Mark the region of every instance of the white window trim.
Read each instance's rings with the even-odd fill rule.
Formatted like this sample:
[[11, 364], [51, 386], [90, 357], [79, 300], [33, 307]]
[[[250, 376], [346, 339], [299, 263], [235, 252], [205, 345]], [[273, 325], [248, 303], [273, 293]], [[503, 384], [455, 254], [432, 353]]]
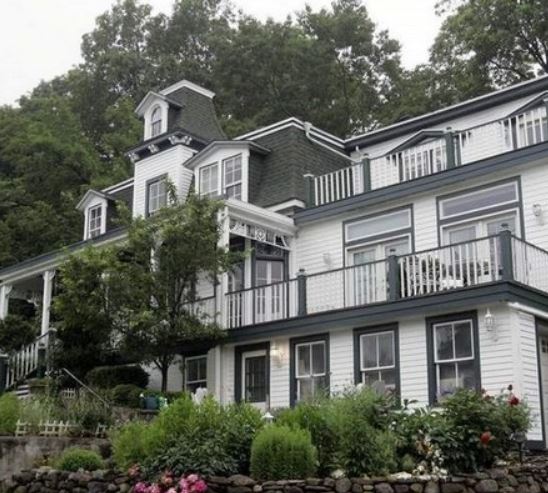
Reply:
[[[206, 385], [202, 388], [207, 388], [207, 380], [208, 374], [207, 376], [208, 371], [207, 364], [208, 363], [207, 359], [208, 357], [206, 353], [202, 355], [190, 356], [184, 358], [184, 387], [185, 391], [188, 391], [188, 386], [194, 384], [201, 383], [202, 381]], [[197, 380], [189, 380], [188, 375], [188, 363], [194, 361], [201, 359], [205, 359], [206, 365], [206, 378]]]
[[[521, 231], [520, 212], [519, 208], [512, 208], [507, 210], [494, 212], [490, 214], [486, 214], [472, 218], [462, 219], [458, 221], [446, 223], [440, 226], [440, 238], [443, 246], [449, 246], [448, 237], [448, 231], [459, 226], [463, 227], [475, 225], [479, 222], [485, 222], [493, 220], [500, 217], [501, 218], [514, 216], [516, 226], [514, 234], [518, 237], [521, 237]], [[483, 238], [487, 236], [482, 234], [477, 239]]]
[[[198, 180], [199, 186], [198, 188], [201, 196], [215, 197], [219, 195], [220, 183], [220, 176], [222, 173], [222, 169], [220, 173], [219, 167], [220, 169], [219, 162], [216, 161], [202, 166], [198, 169]], [[214, 168], [215, 166], [217, 169], [217, 184], [216, 188], [211, 190], [207, 193], [202, 190], [203, 186], [202, 178], [202, 172], [209, 168]]]
[[[354, 265], [353, 260], [353, 255], [356, 251], [368, 248], [379, 247], [385, 243], [390, 243], [398, 240], [402, 240], [407, 239], [410, 253], [412, 250], [412, 235], [409, 233], [405, 233], [405, 234], [393, 236], [374, 241], [355, 244], [346, 247], [346, 253], [347, 265], [350, 266]], [[379, 259], [369, 263], [373, 263], [382, 261], [384, 259]]]
[[[360, 366], [361, 372], [371, 372], [378, 371], [396, 369], [395, 339], [395, 330], [387, 330], [371, 333], [360, 334]], [[379, 342], [378, 335], [390, 334], [392, 337], [392, 356], [393, 364], [388, 366], [364, 367], [363, 362], [363, 340], [368, 337], [376, 336], [376, 340], [377, 360], [379, 355]]]
[[167, 102], [161, 99], [157, 99], [150, 104], [149, 108], [145, 111], [144, 116], [144, 140], [147, 140], [153, 138], [152, 133], [152, 120], [151, 122], [153, 112], [156, 108], [160, 108], [161, 112], [161, 129], [160, 134], [156, 135], [155, 137], [164, 133], [167, 132], [168, 126], [168, 122], [169, 106]]
[[105, 200], [100, 200], [102, 201], [94, 203], [85, 209], [85, 213], [84, 236], [84, 240], [92, 239], [90, 235], [90, 216], [91, 210], [100, 207], [102, 211], [101, 218], [100, 236], [106, 232], [106, 224], [107, 204]]
[[[412, 220], [411, 208], [407, 207], [402, 209], [393, 211], [388, 211], [385, 213], [380, 213], [370, 217], [359, 218], [345, 224], [345, 242], [357, 242], [361, 240], [367, 242], [369, 238], [376, 238], [377, 236], [386, 235], [390, 233], [396, 233], [403, 230], [410, 229], [413, 227]], [[351, 239], [349, 237], [348, 230], [350, 226], [355, 226], [361, 222], [365, 222], [377, 219], [380, 219], [403, 213], [407, 213], [407, 217], [408, 221], [407, 225], [385, 230], [379, 233], [358, 237]]]
[[[485, 187], [479, 190], [465, 193], [444, 198], [439, 201], [439, 214], [440, 220], [445, 220], [455, 218], [457, 221], [460, 216], [465, 216], [493, 208], [516, 203], [519, 202], [520, 198], [518, 183], [517, 181], [513, 181], [489, 187]], [[450, 215], [443, 215], [443, 203], [447, 201], [458, 199], [463, 199], [478, 194], [498, 189], [499, 188], [506, 187], [513, 184], [515, 192], [515, 199], [498, 203], [456, 214]]]
[[[434, 363], [437, 364], [452, 363], [456, 363], [460, 361], [468, 361], [476, 359], [475, 358], [474, 329], [474, 325], [472, 319], [462, 319], [458, 320], [453, 320], [445, 322], [440, 322], [433, 324], [432, 328], [433, 332], [434, 350]], [[458, 324], [462, 324], [465, 323], [469, 323], [470, 329], [472, 356], [458, 358], [455, 356], [449, 359], [438, 359], [437, 352], [437, 332], [436, 327], [442, 326], [451, 325], [453, 332], [453, 351], [455, 349], [454, 326]]]
[[[146, 199], [145, 203], [146, 207], [146, 211], [145, 212], [147, 216], [151, 216], [155, 214], [159, 210], [168, 205], [168, 201], [167, 178], [166, 176], [161, 176], [157, 178], [149, 180], [146, 184]], [[166, 187], [165, 192], [165, 204], [159, 206], [155, 209], [151, 211], [151, 196], [150, 194], [152, 186], [157, 185], [164, 182]], [[157, 195], [158, 202], [161, 195]]]
[[[222, 159], [221, 163], [222, 181], [221, 179], [222, 187], [222, 195], [226, 197], [227, 190], [229, 187], [233, 187], [239, 185], [241, 189], [241, 198], [239, 199], [231, 198], [234, 200], [240, 200], [243, 196], [243, 172], [244, 166], [242, 153], [238, 153], [236, 154]], [[240, 172], [241, 176], [240, 180], [231, 183], [227, 186], [225, 175], [226, 177], [226, 162], [228, 161], [237, 159], [239, 157], [240, 159]]]
[[[326, 342], [318, 340], [319, 341], [314, 341], [302, 343], [295, 344], [295, 379], [303, 379], [315, 377], [321, 377], [327, 375], [327, 359]], [[324, 349], [324, 371], [320, 373], [313, 373], [312, 354], [312, 345], [322, 345]], [[300, 375], [299, 372], [298, 362], [299, 350], [300, 347], [304, 347], [309, 345], [310, 349], [310, 372], [305, 375]]]

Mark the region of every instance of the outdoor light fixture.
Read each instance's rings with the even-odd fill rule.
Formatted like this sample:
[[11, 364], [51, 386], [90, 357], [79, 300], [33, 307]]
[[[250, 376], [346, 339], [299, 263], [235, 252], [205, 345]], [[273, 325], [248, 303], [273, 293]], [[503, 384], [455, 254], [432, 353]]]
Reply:
[[537, 203], [536, 203], [532, 205], [533, 215], [536, 217], [541, 217], [542, 215], [542, 208], [541, 204]]
[[268, 411], [266, 411], [262, 418], [267, 424], [271, 424], [274, 420], [275, 419], [273, 415]]
[[489, 308], [488, 308], [485, 315], [484, 320], [485, 327], [488, 332], [492, 334], [494, 340], [498, 339], [497, 338], [496, 324], [494, 315], [491, 312]]

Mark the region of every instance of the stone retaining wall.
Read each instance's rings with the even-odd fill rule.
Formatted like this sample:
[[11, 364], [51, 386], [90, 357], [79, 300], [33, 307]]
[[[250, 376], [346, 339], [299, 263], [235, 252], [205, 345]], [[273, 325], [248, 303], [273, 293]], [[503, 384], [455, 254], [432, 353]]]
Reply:
[[[351, 479], [311, 478], [304, 480], [293, 480], [258, 482], [246, 476], [238, 475], [228, 477], [207, 477], [209, 493], [395, 493], [539, 493], [548, 492], [548, 459], [543, 458], [530, 461], [522, 466], [494, 469], [484, 472], [443, 479], [436, 479], [427, 476], [415, 477], [404, 474], [393, 475], [388, 477], [367, 477]], [[43, 468], [13, 475], [11, 479], [4, 481], [1, 491], [8, 493], [130, 493], [133, 481], [125, 474], [113, 471], [103, 471], [70, 473]]]
[[14, 474], [27, 469], [31, 469], [41, 463], [47, 462], [51, 458], [59, 456], [64, 449], [71, 447], [76, 447], [94, 450], [103, 456], [108, 455], [109, 442], [105, 439], [89, 438], [53, 437], [48, 437], [28, 436], [22, 437], [2, 436], [0, 439], [0, 481], [9, 477]]

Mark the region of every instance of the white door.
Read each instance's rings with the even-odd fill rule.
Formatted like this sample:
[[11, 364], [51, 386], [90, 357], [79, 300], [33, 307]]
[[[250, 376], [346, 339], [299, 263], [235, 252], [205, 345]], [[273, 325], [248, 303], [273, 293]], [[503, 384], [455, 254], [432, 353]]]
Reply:
[[357, 306], [370, 303], [385, 301], [387, 292], [387, 265], [383, 262], [376, 262], [387, 258], [390, 254], [401, 255], [409, 253], [409, 239], [406, 237], [366, 246], [360, 247], [353, 250], [349, 250], [348, 255], [349, 264], [354, 267], [347, 270], [347, 306]]
[[242, 401], [248, 402], [259, 408], [262, 411], [266, 411], [268, 398], [268, 375], [267, 354], [266, 350], [256, 350], [242, 353], [241, 378], [242, 385], [241, 396]]
[[257, 260], [255, 264], [255, 323], [277, 320], [284, 317], [284, 309], [286, 305], [285, 286], [281, 282], [284, 278], [284, 262], [277, 260]]

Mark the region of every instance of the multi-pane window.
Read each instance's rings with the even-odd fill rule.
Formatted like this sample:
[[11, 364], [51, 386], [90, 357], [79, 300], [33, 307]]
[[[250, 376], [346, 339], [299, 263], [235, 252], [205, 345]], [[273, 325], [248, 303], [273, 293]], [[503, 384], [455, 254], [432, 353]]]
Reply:
[[260, 354], [262, 355], [248, 356], [244, 357], [244, 395], [247, 402], [255, 403], [266, 402], [267, 395], [266, 384], [266, 354]]
[[207, 388], [207, 356], [204, 355], [185, 358], [185, 390], [193, 393], [199, 388]]
[[242, 158], [240, 154], [227, 159], [223, 160], [224, 179], [224, 195], [228, 198], [232, 198], [241, 200], [242, 194]]
[[165, 178], [161, 178], [148, 183], [147, 196], [147, 205], [148, 203], [147, 211], [148, 215], [152, 215], [167, 204], [167, 189], [166, 182]]
[[312, 342], [300, 343], [295, 346], [295, 363], [296, 395], [297, 401], [309, 399], [319, 395], [323, 392], [327, 390], [328, 382], [326, 341], [314, 341]]
[[98, 205], [90, 208], [88, 218], [88, 237], [93, 238], [100, 235], [102, 232], [102, 206]]
[[433, 358], [436, 387], [435, 391], [437, 400], [453, 394], [459, 388], [476, 389], [478, 385], [476, 374], [476, 368], [474, 340], [474, 328], [472, 319], [464, 319], [447, 322], [436, 323], [432, 325], [433, 349]]
[[510, 206], [517, 203], [519, 199], [517, 182], [511, 182], [491, 187], [472, 192], [459, 195], [455, 197], [440, 200], [440, 219], [454, 218], [475, 213], [479, 211], [485, 211], [495, 207], [498, 208], [505, 205]]
[[152, 112], [151, 116], [150, 129], [151, 127], [150, 135], [152, 138], [162, 133], [162, 111], [160, 107], [156, 107]]
[[218, 164], [211, 164], [200, 169], [200, 193], [202, 196], [211, 197], [218, 195]]
[[362, 334], [359, 339], [360, 345], [360, 364], [361, 380], [365, 385], [374, 387], [385, 392], [395, 392], [397, 384], [396, 352], [395, 347], [395, 332], [392, 330], [373, 333]]

